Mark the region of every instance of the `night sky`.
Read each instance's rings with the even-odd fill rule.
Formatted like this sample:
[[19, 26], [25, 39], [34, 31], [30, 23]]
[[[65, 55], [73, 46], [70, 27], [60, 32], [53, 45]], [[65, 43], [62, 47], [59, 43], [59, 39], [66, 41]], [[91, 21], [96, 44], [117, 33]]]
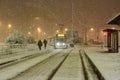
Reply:
[[[5, 36], [3, 35], [8, 36], [8, 33], [10, 33], [15, 30], [21, 31], [22, 32], [26, 34], [29, 32], [30, 32], [35, 36], [37, 35], [36, 30], [37, 27], [40, 27], [42, 31], [47, 32], [45, 33], [49, 34], [48, 36], [52, 35], [55, 30], [59, 29], [58, 23], [59, 24], [64, 24], [64, 27], [71, 28], [71, 21], [72, 11], [71, 4], [71, 0], [0, 0], [0, 37]], [[117, 14], [120, 13], [120, 0], [73, 0], [73, 19], [74, 29], [77, 30], [81, 31], [81, 28], [86, 27], [84, 26], [98, 28], [104, 28], [107, 26], [108, 29], [108, 25], [105, 23]], [[8, 24], [11, 24], [12, 26], [11, 30], [8, 30]]]

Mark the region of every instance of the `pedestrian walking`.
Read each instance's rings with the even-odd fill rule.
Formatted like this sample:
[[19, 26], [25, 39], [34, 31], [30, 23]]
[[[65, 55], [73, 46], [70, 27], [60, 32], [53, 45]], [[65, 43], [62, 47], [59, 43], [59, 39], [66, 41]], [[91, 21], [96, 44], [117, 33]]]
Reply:
[[39, 39], [38, 44], [39, 50], [41, 50], [42, 45], [42, 41], [40, 40]]
[[45, 50], [47, 46], [47, 41], [48, 40], [44, 39], [43, 43], [44, 45]]

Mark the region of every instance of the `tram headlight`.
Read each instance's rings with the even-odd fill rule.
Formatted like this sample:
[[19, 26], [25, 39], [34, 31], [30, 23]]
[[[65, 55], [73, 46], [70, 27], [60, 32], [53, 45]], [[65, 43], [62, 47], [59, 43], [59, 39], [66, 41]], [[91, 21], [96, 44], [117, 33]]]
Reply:
[[55, 44], [58, 46], [60, 46], [60, 43], [58, 42]]
[[65, 43], [61, 44], [64, 45], [65, 45]]

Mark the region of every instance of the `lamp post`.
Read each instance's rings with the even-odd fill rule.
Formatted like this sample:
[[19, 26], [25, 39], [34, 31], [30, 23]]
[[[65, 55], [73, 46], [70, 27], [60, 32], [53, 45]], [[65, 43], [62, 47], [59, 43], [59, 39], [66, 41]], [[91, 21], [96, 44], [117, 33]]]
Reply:
[[12, 32], [11, 31], [12, 25], [10, 24], [8, 24], [8, 33]]
[[70, 44], [73, 44], [73, 25], [74, 27], [73, 22], [73, 9], [74, 11], [73, 4], [73, 0], [71, 0], [71, 41], [72, 43]]
[[39, 35], [41, 32], [41, 30], [38, 26], [37, 30], [38, 34], [38, 38], [39, 40]]
[[85, 26], [85, 45], [88, 45], [87, 40], [88, 40], [87, 37], [87, 33], [88, 29], [87, 31], [87, 26]]
[[94, 28], [90, 28], [89, 32], [90, 31], [88, 34], [89, 34], [88, 39], [91, 40], [91, 39], [94, 40], [94, 36], [95, 32], [94, 33]]

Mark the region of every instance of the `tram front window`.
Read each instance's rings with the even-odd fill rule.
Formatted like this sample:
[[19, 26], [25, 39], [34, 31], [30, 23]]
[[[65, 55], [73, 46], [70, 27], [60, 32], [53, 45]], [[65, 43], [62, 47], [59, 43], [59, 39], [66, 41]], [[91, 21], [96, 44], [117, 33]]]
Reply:
[[61, 38], [57, 39], [57, 42], [65, 42], [65, 39]]

